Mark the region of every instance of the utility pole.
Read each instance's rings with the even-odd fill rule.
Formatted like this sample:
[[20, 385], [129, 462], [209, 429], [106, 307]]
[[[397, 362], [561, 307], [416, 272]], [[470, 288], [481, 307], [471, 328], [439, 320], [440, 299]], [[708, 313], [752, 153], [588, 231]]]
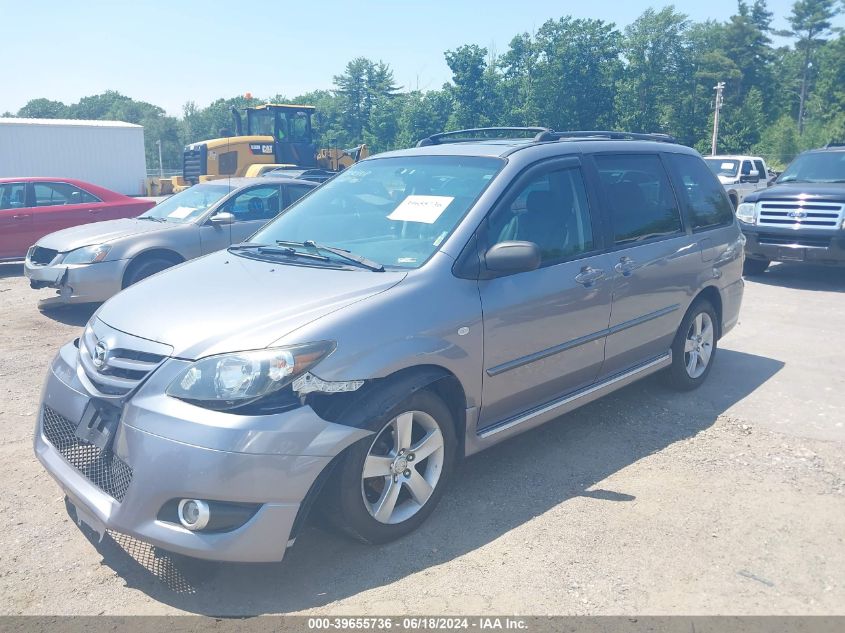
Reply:
[[714, 89], [716, 92], [715, 103], [714, 122], [711, 149], [711, 156], [715, 156], [717, 153], [717, 149], [719, 128], [720, 110], [723, 104], [723, 91], [725, 86], [725, 82], [718, 82]]
[[159, 173], [160, 179], [163, 178], [163, 172], [162, 149], [162, 144], [160, 139], [155, 142], [158, 147], [159, 159]]

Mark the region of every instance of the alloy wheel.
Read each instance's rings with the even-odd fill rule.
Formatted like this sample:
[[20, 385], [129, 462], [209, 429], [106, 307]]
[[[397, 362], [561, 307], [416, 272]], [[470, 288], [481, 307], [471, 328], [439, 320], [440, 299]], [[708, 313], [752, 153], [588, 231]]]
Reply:
[[708, 313], [700, 312], [693, 320], [687, 333], [684, 348], [684, 359], [687, 373], [689, 377], [694, 379], [700, 377], [706, 370], [712, 354], [714, 339], [714, 330], [712, 320]]
[[433, 493], [441, 477], [444, 459], [444, 439], [440, 427], [433, 417], [423, 411], [408, 411], [400, 414], [389, 421], [376, 436], [365, 458], [361, 480], [361, 489], [365, 505], [371, 516], [382, 524], [397, 524], [410, 519], [424, 506]]

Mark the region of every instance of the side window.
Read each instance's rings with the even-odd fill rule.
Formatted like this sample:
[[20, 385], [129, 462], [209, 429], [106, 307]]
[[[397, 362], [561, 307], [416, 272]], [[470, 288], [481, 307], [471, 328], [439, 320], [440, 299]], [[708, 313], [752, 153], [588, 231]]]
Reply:
[[308, 141], [308, 115], [303, 112], [297, 112], [290, 117], [289, 116], [290, 132], [291, 136], [290, 140], [293, 142], [304, 142]]
[[522, 187], [510, 205], [498, 208], [490, 218], [489, 227], [490, 244], [514, 240], [535, 242], [541, 250], [543, 265], [574, 258], [595, 248], [586, 193], [580, 170], [573, 168], [547, 172], [537, 176]]
[[17, 209], [25, 207], [25, 183], [7, 183], [5, 184], [0, 184], [0, 210], [13, 209]]
[[278, 185], [269, 185], [265, 186], [253, 187], [233, 197], [226, 205], [225, 210], [231, 213], [235, 216], [236, 221], [268, 220], [276, 216], [281, 211], [280, 198], [280, 190]]
[[71, 184], [58, 182], [52, 183], [40, 182], [34, 184], [35, 206], [48, 206], [78, 204], [88, 204], [100, 202], [99, 198]]
[[307, 186], [299, 185], [288, 185], [287, 188], [289, 204], [292, 204], [311, 190], [313, 188]]
[[752, 166], [751, 161], [745, 160], [742, 162], [741, 175], [748, 175], [750, 174], [752, 170]]
[[595, 157], [601, 181], [608, 199], [615, 244], [619, 245], [679, 234], [682, 230], [681, 218], [669, 179], [657, 155], [628, 155], [600, 155]]
[[683, 184], [683, 195], [691, 217], [693, 230], [699, 230], [731, 224], [733, 220], [733, 213], [731, 203], [725, 194], [724, 189], [706, 165], [703, 160], [693, 155], [679, 154], [668, 154], [667, 158], [672, 165], [677, 176]]
[[768, 174], [763, 162], [757, 159], [754, 163], [755, 168], [758, 172], [761, 181], [768, 180]]

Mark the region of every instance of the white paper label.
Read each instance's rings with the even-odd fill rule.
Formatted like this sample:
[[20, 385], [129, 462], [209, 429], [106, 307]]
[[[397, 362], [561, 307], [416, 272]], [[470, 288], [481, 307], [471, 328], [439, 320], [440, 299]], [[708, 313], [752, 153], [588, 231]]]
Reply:
[[733, 169], [735, 167], [734, 163], [730, 162], [723, 162], [720, 167], [720, 169], [725, 170]]
[[445, 196], [419, 195], [408, 195], [386, 218], [397, 221], [406, 221], [433, 224], [440, 216], [454, 199], [453, 197]]
[[186, 207], [179, 207], [167, 215], [169, 217], [177, 219], [184, 219], [196, 210], [196, 208]]

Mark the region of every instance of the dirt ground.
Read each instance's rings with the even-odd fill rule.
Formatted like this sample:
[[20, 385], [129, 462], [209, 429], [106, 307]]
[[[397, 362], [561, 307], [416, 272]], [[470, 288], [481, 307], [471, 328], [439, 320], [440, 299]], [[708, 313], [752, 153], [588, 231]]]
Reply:
[[123, 537], [97, 543], [69, 518], [59, 489], [33, 456], [31, 442], [42, 379], [58, 346], [78, 335], [93, 310], [83, 307], [42, 315], [35, 307], [41, 292], [30, 291], [18, 265], [0, 265], [0, 614], [144, 614], [184, 612], [223, 615], [303, 612], [350, 614], [845, 614], [845, 368], [845, 271], [781, 265], [747, 286], [740, 325], [724, 339], [707, 385], [692, 394], [675, 394], [653, 377], [468, 460], [432, 518], [414, 535], [384, 547], [366, 547], [316, 526], [305, 531], [280, 565], [221, 565], [179, 558]]

